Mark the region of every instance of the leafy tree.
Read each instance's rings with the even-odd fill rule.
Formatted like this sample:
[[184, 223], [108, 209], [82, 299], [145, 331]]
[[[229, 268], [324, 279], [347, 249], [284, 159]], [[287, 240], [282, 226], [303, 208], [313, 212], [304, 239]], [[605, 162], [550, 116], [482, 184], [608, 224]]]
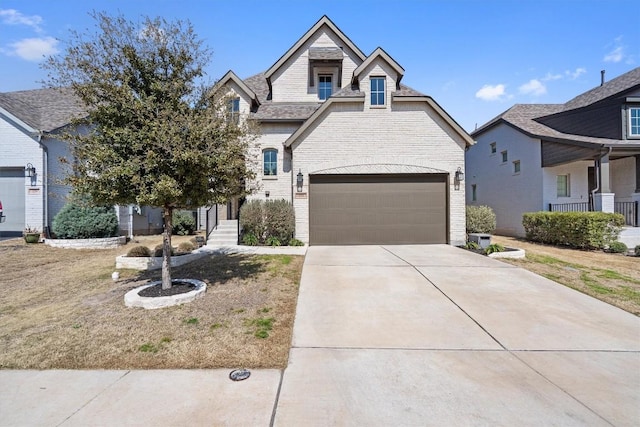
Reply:
[[120, 16], [112, 17], [95, 12], [90, 15], [97, 21], [95, 31], [72, 32], [66, 48], [61, 54], [48, 58], [43, 67], [49, 71], [47, 85], [56, 88], [69, 88], [87, 106], [87, 116], [74, 122], [72, 127], [61, 136], [70, 144], [74, 157], [73, 171], [64, 179], [77, 193], [89, 196], [94, 204], [137, 204], [162, 208], [164, 222], [162, 284], [163, 290], [171, 287], [170, 255], [173, 211], [224, 202], [230, 197], [244, 195], [244, 180], [253, 178], [252, 168], [245, 160], [256, 135], [249, 122], [228, 120], [228, 95], [203, 84], [204, 69], [212, 54], [197, 37], [190, 23], [181, 21], [169, 22], [161, 18], [144, 17], [139, 24]]

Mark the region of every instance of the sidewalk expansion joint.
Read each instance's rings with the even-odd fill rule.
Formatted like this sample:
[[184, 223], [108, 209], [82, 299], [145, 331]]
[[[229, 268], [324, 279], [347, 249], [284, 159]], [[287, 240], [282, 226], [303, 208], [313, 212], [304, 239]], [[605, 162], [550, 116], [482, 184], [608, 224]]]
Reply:
[[110, 384], [91, 398], [87, 401], [79, 408], [61, 422], [56, 426], [60, 426], [64, 424], [71, 418], [92, 402], [118, 382], [121, 380], [131, 372], [131, 370], [126, 370], [123, 374]]

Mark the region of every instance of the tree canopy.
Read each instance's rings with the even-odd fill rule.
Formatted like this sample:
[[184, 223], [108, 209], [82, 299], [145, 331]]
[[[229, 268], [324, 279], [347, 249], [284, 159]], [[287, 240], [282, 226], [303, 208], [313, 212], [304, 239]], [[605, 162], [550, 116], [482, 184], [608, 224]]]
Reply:
[[[227, 201], [230, 197], [244, 195], [245, 181], [254, 177], [247, 154], [255, 138], [255, 132], [246, 120], [230, 120], [228, 109], [229, 97], [222, 91], [215, 92], [204, 82], [205, 68], [211, 58], [211, 52], [196, 35], [191, 24], [183, 21], [168, 22], [164, 19], [146, 17], [137, 23], [120, 16], [112, 17], [95, 11], [92, 15], [96, 22], [95, 32], [72, 32], [66, 47], [61, 54], [49, 58], [43, 66], [50, 72], [46, 84], [51, 87], [70, 88], [87, 108], [87, 116], [74, 122], [73, 127], [61, 136], [69, 142], [74, 157], [73, 172], [64, 179], [78, 194], [88, 195], [95, 204], [136, 204], [163, 208], [165, 227], [165, 259], [170, 246], [171, 214], [174, 209], [193, 208]], [[170, 273], [168, 269], [169, 284], [165, 284], [165, 272], [163, 267], [163, 287], [170, 286]]]

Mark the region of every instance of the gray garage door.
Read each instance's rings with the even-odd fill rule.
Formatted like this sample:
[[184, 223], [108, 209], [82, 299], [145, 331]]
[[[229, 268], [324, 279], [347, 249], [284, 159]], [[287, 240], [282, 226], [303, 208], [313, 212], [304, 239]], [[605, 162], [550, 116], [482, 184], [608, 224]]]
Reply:
[[441, 174], [417, 174], [395, 175], [383, 174], [379, 175], [310, 175], [309, 201], [310, 245], [403, 244], [425, 244], [448, 243], [447, 175]]
[[21, 236], [25, 226], [25, 173], [23, 168], [0, 168], [0, 200], [3, 206], [3, 213], [7, 218], [5, 222], [0, 224], [0, 237], [4, 237]]

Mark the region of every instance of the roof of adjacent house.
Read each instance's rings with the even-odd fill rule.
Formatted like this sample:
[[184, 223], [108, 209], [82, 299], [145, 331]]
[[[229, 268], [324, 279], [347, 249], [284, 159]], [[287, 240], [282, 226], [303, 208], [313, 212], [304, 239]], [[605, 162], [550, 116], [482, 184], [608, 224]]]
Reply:
[[35, 130], [45, 132], [51, 132], [69, 124], [73, 119], [85, 116], [86, 112], [79, 99], [68, 89], [58, 89], [47, 88], [40, 89], [0, 93], [0, 108], [4, 110]]
[[640, 85], [640, 66], [597, 87], [577, 96], [564, 104], [516, 104], [472, 132], [471, 137], [476, 137], [500, 123], [504, 123], [520, 130], [531, 137], [562, 141], [569, 141], [594, 144], [602, 144], [611, 145], [622, 144], [629, 145], [629, 141], [623, 140], [585, 136], [581, 135], [563, 133], [536, 120], [554, 114], [574, 110], [592, 105]]

